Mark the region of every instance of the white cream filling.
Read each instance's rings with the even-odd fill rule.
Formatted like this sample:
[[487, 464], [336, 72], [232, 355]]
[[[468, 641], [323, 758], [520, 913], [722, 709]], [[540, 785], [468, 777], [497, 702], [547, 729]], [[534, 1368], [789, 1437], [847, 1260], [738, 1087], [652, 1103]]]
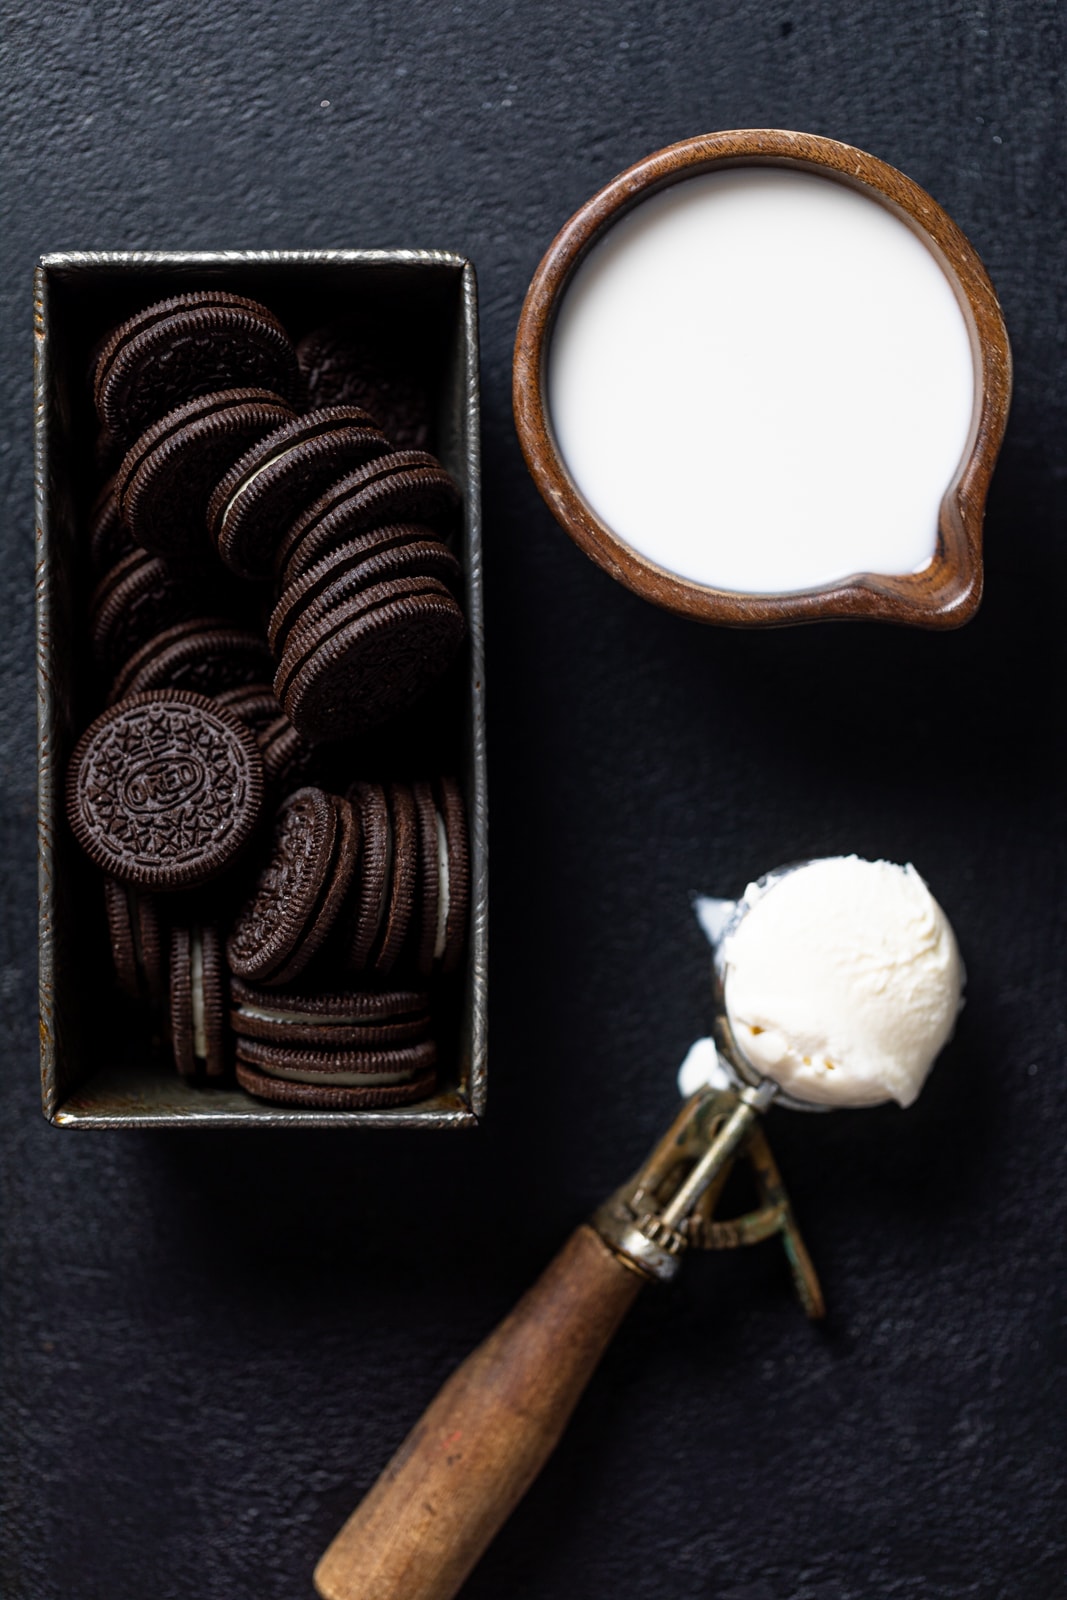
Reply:
[[410, 1082], [415, 1075], [409, 1070], [393, 1073], [366, 1073], [335, 1071], [309, 1071], [257, 1063], [257, 1069], [272, 1077], [310, 1085], [327, 1084], [343, 1087], [390, 1087]]
[[204, 977], [202, 931], [195, 927], [190, 933], [190, 993], [194, 1057], [205, 1062], [208, 1055], [207, 1033], [205, 1015]]
[[225, 528], [227, 522], [237, 503], [264, 472], [289, 455], [306, 440], [301, 440], [289, 444], [275, 452], [253, 472], [242, 480], [227, 502], [221, 521], [221, 527]]
[[345, 423], [331, 419], [322, 422], [311, 432], [277, 450], [253, 472], [242, 480], [229, 499], [222, 516], [221, 526], [224, 527], [235, 505], [261, 475], [279, 461], [283, 460], [302, 444], [329, 433], [346, 429]]
[[329, 1028], [333, 1026], [340, 1028], [384, 1026], [396, 1021], [397, 1017], [378, 1018], [368, 1015], [349, 1014], [345, 1016], [267, 1008], [243, 1002], [237, 1008], [237, 1014], [242, 1019], [272, 1023], [293, 1024], [317, 1028]]
[[450, 877], [447, 833], [443, 819], [439, 811], [435, 809], [435, 822], [437, 838], [438, 888], [437, 914], [433, 960], [438, 961], [442, 959], [445, 951], [447, 924], [450, 907]]

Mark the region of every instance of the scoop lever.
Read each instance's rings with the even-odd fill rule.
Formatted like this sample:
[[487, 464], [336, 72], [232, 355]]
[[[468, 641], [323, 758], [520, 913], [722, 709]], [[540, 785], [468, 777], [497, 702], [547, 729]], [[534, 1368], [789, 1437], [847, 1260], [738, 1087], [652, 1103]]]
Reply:
[[[689, 1098], [639, 1171], [596, 1211], [591, 1224], [612, 1250], [646, 1275], [665, 1281], [675, 1276], [685, 1248], [718, 1249], [751, 1245], [780, 1233], [798, 1296], [807, 1315], [815, 1320], [824, 1314], [824, 1303], [818, 1279], [758, 1115], [774, 1099], [775, 1085], [765, 1082], [756, 1087], [704, 1087]], [[757, 1209], [736, 1218], [718, 1221], [714, 1214], [736, 1155], [743, 1154], [750, 1163], [758, 1199]]]

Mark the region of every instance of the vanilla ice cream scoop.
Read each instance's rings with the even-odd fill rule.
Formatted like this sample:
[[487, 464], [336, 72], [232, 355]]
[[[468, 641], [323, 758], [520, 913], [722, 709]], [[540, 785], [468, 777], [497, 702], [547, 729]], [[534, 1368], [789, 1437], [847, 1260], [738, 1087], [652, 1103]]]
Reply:
[[771, 875], [750, 887], [724, 924], [716, 955], [726, 1015], [737, 1051], [759, 1076], [769, 1078], [793, 1099], [811, 1105], [860, 1107], [893, 1099], [904, 1107], [914, 1102], [938, 1053], [951, 1036], [962, 1001], [964, 970], [952, 927], [915, 868], [850, 856], [818, 859]]

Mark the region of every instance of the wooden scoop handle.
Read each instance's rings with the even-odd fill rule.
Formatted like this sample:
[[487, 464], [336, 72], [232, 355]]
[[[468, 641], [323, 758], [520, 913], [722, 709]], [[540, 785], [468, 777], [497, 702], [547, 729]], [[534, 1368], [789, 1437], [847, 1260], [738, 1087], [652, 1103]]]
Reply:
[[554, 1449], [591, 1375], [645, 1279], [615, 1256], [591, 1227], [580, 1226], [515, 1309], [451, 1376], [380, 1477], [322, 1557], [315, 1572], [315, 1585], [324, 1600], [451, 1600]]

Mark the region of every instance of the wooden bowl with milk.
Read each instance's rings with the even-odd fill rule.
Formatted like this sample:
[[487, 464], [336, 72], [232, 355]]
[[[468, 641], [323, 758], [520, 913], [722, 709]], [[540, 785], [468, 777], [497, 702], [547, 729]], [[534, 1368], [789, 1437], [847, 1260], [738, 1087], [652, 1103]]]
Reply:
[[651, 155], [608, 184], [576, 213], [552, 242], [527, 292], [516, 339], [513, 397], [517, 428], [529, 469], [555, 516], [587, 555], [638, 594], [682, 615], [731, 626], [761, 626], [839, 618], [871, 618], [935, 628], [957, 627], [974, 615], [982, 591], [982, 524], [988, 485], [1005, 427], [1011, 388], [1011, 351], [996, 294], [973, 247], [941, 207], [901, 172], [852, 147], [815, 135], [751, 128], [700, 136]]

